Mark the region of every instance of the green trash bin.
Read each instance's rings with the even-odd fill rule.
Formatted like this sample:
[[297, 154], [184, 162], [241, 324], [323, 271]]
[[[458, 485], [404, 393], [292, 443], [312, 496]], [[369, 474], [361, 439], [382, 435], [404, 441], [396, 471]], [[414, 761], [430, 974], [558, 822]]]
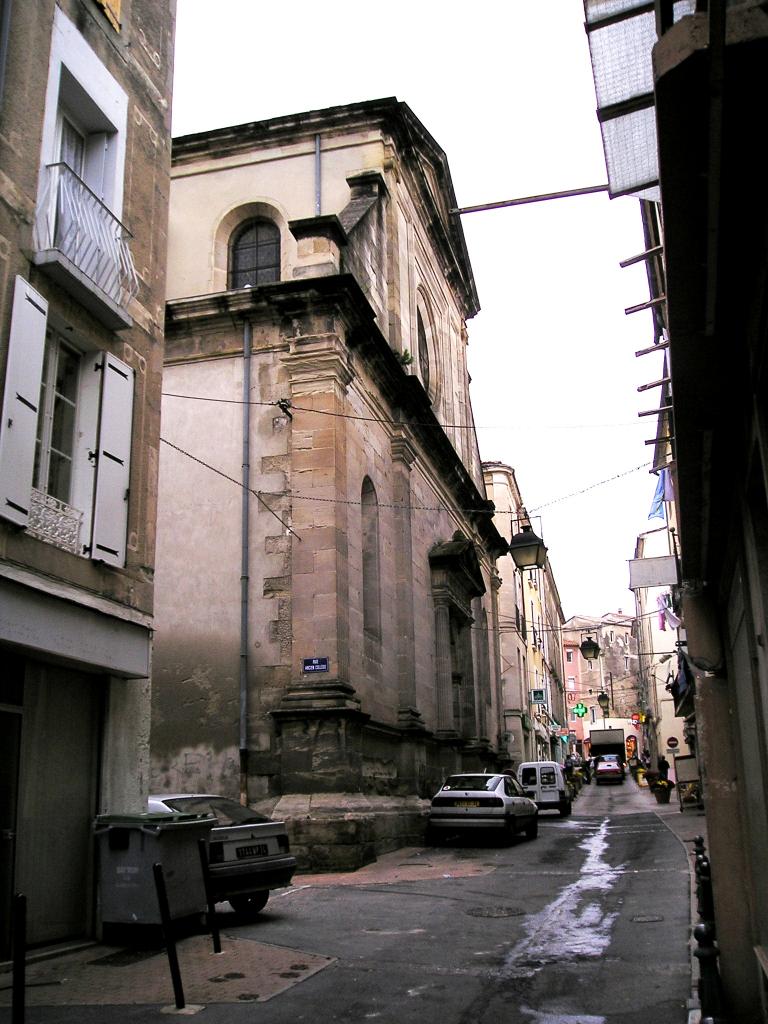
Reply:
[[198, 842], [202, 838], [208, 843], [211, 829], [218, 821], [213, 815], [144, 813], [133, 815], [99, 815], [94, 826], [97, 843], [99, 889], [99, 917], [102, 924], [160, 924], [161, 920], [153, 871], [154, 863], [162, 863], [171, 917], [180, 918], [202, 913], [207, 909]]

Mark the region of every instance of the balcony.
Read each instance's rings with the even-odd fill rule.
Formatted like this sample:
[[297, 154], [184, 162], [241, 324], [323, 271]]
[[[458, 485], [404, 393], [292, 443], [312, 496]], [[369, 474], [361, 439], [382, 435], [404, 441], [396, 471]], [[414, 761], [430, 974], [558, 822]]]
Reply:
[[130, 328], [132, 320], [127, 311], [128, 304], [138, 291], [138, 280], [128, 244], [129, 232], [82, 180], [66, 164], [58, 163], [45, 167], [44, 184], [35, 219], [33, 262], [71, 294], [101, 322], [111, 330]]
[[83, 516], [81, 511], [56, 498], [46, 494], [33, 487], [31, 494], [30, 514], [27, 533], [62, 549], [76, 554], [80, 554], [79, 539]]

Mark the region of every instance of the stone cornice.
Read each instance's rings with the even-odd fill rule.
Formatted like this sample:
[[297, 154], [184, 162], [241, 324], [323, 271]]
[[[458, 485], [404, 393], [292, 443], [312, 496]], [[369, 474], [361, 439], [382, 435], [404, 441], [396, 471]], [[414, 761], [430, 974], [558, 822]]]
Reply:
[[290, 221], [288, 225], [290, 231], [297, 240], [309, 237], [319, 237], [328, 238], [339, 246], [345, 246], [348, 241], [346, 233], [337, 215], [324, 215]]
[[[317, 135], [337, 139], [344, 133], [379, 131], [393, 140], [401, 161], [409, 168], [422, 220], [440, 258], [466, 318], [474, 317], [480, 307], [460, 216], [448, 212], [458, 206], [445, 153], [407, 104], [390, 97], [383, 99], [337, 106], [223, 128], [172, 139], [172, 168], [189, 168], [196, 163], [225, 159], [237, 155], [303, 141], [313, 141]], [[444, 203], [436, 202], [424, 175], [420, 156], [432, 165]]]
[[366, 363], [392, 410], [393, 430], [400, 434], [406, 431], [426, 453], [449, 488], [455, 506], [465, 511], [493, 558], [507, 553], [508, 547], [493, 521], [493, 504], [480, 492], [433, 411], [429, 398], [417, 377], [407, 373], [376, 324], [374, 311], [354, 277], [348, 273], [280, 282], [249, 289], [171, 300], [167, 303], [166, 341], [174, 352], [174, 361], [178, 363], [184, 335], [189, 335], [191, 346], [196, 345], [196, 335], [202, 331], [221, 327], [231, 332], [233, 322], [283, 321], [287, 329], [304, 318], [310, 320], [333, 316], [343, 325], [348, 348]]

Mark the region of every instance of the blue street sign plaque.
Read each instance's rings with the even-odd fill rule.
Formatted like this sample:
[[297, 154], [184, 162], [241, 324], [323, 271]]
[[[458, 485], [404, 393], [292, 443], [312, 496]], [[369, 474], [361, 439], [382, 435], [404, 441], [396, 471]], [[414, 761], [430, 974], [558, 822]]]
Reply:
[[307, 658], [303, 659], [303, 673], [320, 672], [327, 672], [329, 669], [329, 659], [326, 657], [318, 657], [314, 658]]

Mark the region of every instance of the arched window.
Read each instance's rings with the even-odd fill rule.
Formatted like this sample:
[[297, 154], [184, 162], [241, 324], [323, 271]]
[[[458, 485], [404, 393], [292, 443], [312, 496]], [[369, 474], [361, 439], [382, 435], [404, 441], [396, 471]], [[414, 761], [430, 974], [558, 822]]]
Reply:
[[421, 312], [417, 310], [417, 340], [419, 369], [422, 382], [425, 390], [429, 393], [430, 374], [429, 357], [429, 353], [426, 330]]
[[381, 631], [380, 600], [379, 518], [377, 496], [372, 482], [367, 476], [363, 483], [361, 497], [362, 535], [362, 579], [363, 619], [364, 631], [379, 638]]
[[239, 228], [233, 236], [230, 247], [229, 272], [229, 288], [234, 289], [265, 284], [278, 281], [280, 277], [280, 234], [276, 224], [264, 219], [254, 219]]

